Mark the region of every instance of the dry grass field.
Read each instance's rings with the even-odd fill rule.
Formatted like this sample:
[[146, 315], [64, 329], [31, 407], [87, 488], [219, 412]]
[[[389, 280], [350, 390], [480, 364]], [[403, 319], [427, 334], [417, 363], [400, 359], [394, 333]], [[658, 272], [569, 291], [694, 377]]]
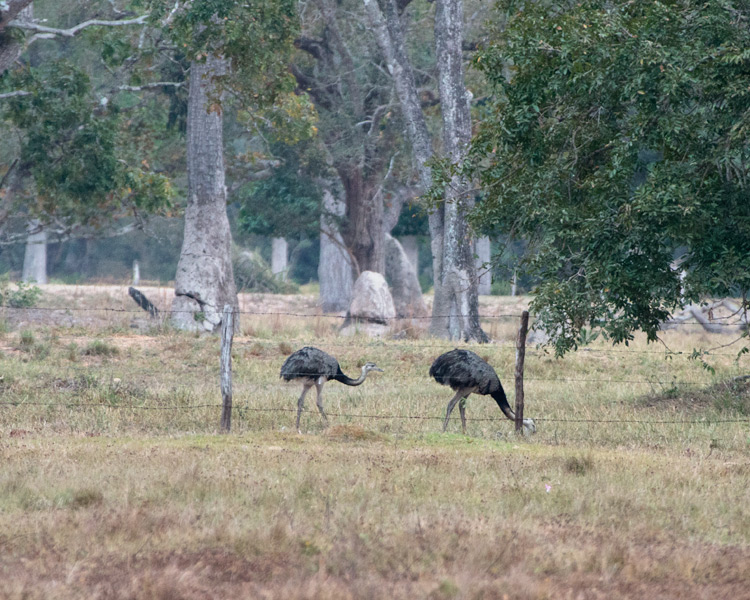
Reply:
[[[429, 338], [410, 325], [395, 339], [339, 338], [340, 318], [316, 315], [314, 296], [243, 296], [240, 334], [235, 339], [233, 433], [220, 436], [219, 340], [179, 332], [137, 310], [123, 287], [73, 287], [47, 285], [36, 310], [0, 309], [0, 599], [196, 599], [200, 598], [359, 599], [491, 599], [750, 598], [750, 391], [745, 383], [726, 383], [749, 372], [747, 357], [736, 358], [742, 342], [713, 350], [706, 358], [714, 373], [690, 357], [693, 351], [732, 343], [731, 336], [705, 334], [690, 324], [664, 333], [664, 345], [647, 345], [642, 338], [614, 348], [599, 339], [562, 360], [531, 346], [526, 357], [526, 413], [538, 423], [535, 436], [517, 437], [490, 397], [472, 396], [467, 405], [468, 433], [462, 436], [457, 413], [446, 435], [439, 432], [450, 391], [427, 377], [431, 360], [457, 344]], [[355, 389], [329, 382], [324, 400], [332, 426], [324, 430], [311, 393], [299, 436], [293, 426], [300, 386], [278, 379], [283, 358], [301, 345], [315, 345], [337, 356], [345, 373], [355, 374], [366, 360], [384, 368]], [[483, 324], [495, 343], [471, 348], [494, 365], [513, 402], [514, 335], [524, 299], [482, 298]], [[143, 288], [162, 309], [168, 307], [171, 291]]]

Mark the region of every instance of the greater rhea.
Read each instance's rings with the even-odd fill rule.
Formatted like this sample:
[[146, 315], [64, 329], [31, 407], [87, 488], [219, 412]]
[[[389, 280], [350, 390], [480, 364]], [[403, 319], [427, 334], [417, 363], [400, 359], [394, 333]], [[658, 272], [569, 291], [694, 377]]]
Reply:
[[285, 381], [302, 380], [303, 389], [298, 401], [296, 425], [298, 432], [300, 431], [300, 418], [304, 405], [305, 396], [313, 385], [317, 389], [317, 407], [327, 427], [328, 421], [322, 403], [322, 389], [327, 380], [335, 380], [349, 386], [357, 386], [363, 383], [370, 371], [384, 372], [374, 363], [368, 362], [363, 365], [360, 377], [353, 379], [343, 373], [338, 362], [334, 357], [319, 349], [312, 347], [303, 347], [290, 355], [282, 365], [280, 375]]
[[[458, 402], [462, 425], [463, 434], [466, 433], [465, 403], [470, 393], [477, 393], [483, 395], [490, 395], [497, 403], [502, 411], [508, 419], [515, 421], [515, 414], [508, 402], [502, 385], [494, 369], [484, 360], [473, 352], [462, 349], [456, 349], [439, 356], [430, 367], [429, 374], [439, 383], [450, 387], [457, 392], [448, 404], [443, 429], [445, 433], [451, 413]], [[534, 422], [530, 419], [523, 419], [523, 427], [533, 434], [536, 430]]]

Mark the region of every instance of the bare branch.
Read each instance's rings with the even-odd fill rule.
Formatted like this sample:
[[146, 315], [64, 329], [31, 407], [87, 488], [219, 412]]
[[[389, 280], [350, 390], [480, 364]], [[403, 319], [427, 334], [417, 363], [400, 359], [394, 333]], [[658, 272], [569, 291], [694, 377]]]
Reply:
[[350, 96], [355, 114], [361, 114], [363, 110], [363, 96], [361, 88], [355, 76], [356, 70], [354, 60], [348, 47], [341, 34], [336, 17], [335, 7], [331, 4], [329, 0], [318, 0], [319, 8], [327, 26], [329, 35], [340, 57], [343, 68], [341, 71]]
[[0, 95], [0, 99], [4, 99], [14, 97], [31, 95], [31, 92], [26, 91], [22, 90], [17, 90], [12, 92], [2, 93]]
[[115, 88], [120, 91], [142, 91], [146, 89], [151, 89], [165, 86], [180, 87], [184, 86], [186, 82], [154, 82], [136, 86], [122, 85]]
[[179, 0], [176, 0], [174, 6], [164, 21], [164, 25], [170, 25], [173, 20], [176, 14], [180, 7], [180, 3]]
[[[134, 25], [140, 25], [146, 22], [148, 15], [143, 15], [133, 19], [119, 20], [104, 20], [94, 19], [83, 22], [68, 29], [63, 29], [53, 28], [30, 22], [15, 20], [10, 23], [10, 26], [31, 31], [40, 33], [38, 34], [66, 37], [73, 37], [86, 28], [94, 26], [104, 26], [108, 27]], [[33, 36], [37, 38], [41, 36]]]
[[18, 158], [15, 158], [4, 175], [0, 179], [0, 190], [4, 186], [6, 182], [10, 177], [19, 160]]
[[328, 48], [326, 48], [324, 40], [319, 40], [311, 38], [299, 37], [294, 42], [295, 47], [308, 53], [318, 60], [323, 60], [323, 54], [329, 52]]
[[[97, 239], [123, 236], [138, 230], [143, 230], [143, 224], [139, 221], [134, 222], [115, 229], [100, 229], [94, 230], [68, 226], [58, 221], [56, 225], [48, 225], [40, 226], [39, 231], [43, 228], [47, 230], [49, 234], [56, 237], [50, 242], [58, 243], [74, 239]], [[25, 243], [31, 231], [26, 231], [13, 234], [5, 234], [0, 242], [0, 247], [7, 246], [19, 243]]]

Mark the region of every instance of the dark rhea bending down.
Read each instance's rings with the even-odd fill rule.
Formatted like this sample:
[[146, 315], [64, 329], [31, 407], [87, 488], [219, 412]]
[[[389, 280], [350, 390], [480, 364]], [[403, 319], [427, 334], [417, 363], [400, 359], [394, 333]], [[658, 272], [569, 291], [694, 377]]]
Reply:
[[[508, 402], [502, 385], [494, 369], [485, 361], [473, 352], [461, 349], [456, 349], [440, 356], [434, 361], [428, 373], [439, 383], [450, 387], [457, 392], [448, 404], [443, 428], [446, 432], [451, 412], [458, 402], [462, 425], [462, 431], [466, 433], [465, 401], [471, 393], [477, 393], [483, 395], [490, 395], [497, 403], [502, 411], [508, 419], [515, 421], [515, 414]], [[536, 431], [534, 422], [530, 419], [523, 419], [524, 428], [532, 433]]]
[[316, 386], [317, 394], [317, 407], [327, 427], [328, 424], [322, 402], [322, 389], [327, 380], [335, 380], [349, 386], [357, 386], [363, 383], [370, 371], [384, 371], [372, 362], [367, 362], [362, 368], [360, 377], [356, 379], [350, 378], [343, 373], [338, 362], [334, 357], [319, 349], [312, 347], [303, 347], [290, 355], [282, 365], [280, 375], [285, 381], [302, 380], [303, 389], [298, 401], [296, 424], [297, 430], [300, 431], [300, 418], [304, 405], [305, 396], [312, 386]]

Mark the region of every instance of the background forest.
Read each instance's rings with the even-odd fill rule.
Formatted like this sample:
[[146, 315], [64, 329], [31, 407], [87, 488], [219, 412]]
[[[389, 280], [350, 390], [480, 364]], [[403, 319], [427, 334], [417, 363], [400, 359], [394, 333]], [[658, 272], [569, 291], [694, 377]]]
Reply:
[[[186, 190], [185, 134], [187, 113], [186, 79], [189, 61], [162, 39], [149, 40], [136, 25], [117, 27], [91, 27], [71, 35], [33, 41], [12, 65], [3, 80], [6, 95], [34, 80], [35, 94], [48, 93], [47, 102], [60, 102], [59, 83], [52, 75], [62, 68], [82, 80], [69, 102], [77, 102], [78, 114], [44, 114], [52, 110], [39, 99], [31, 112], [26, 97], [2, 98], [3, 131], [2, 163], [4, 173], [15, 163], [34, 127], [45, 127], [47, 144], [76, 144], [66, 139], [72, 120], [108, 119], [119, 129], [115, 155], [169, 181], [170, 195], [137, 212], [139, 230], [122, 234], [102, 217], [86, 220], [79, 210], [101, 211], [88, 197], [98, 183], [91, 181], [76, 191], [60, 180], [70, 177], [68, 170], [50, 174], [43, 184], [60, 197], [65, 191], [69, 203], [89, 204], [66, 215], [56, 206], [57, 227], [50, 231], [47, 269], [50, 279], [68, 282], [130, 278], [133, 260], [139, 260], [143, 279], [165, 282], [173, 280], [182, 240], [181, 216]], [[352, 149], [366, 153], [368, 186], [384, 183], [384, 196], [406, 206], [395, 218], [394, 235], [414, 235], [420, 250], [419, 275], [423, 290], [432, 286], [426, 213], [418, 201], [403, 124], [373, 39], [363, 47], [355, 43], [368, 24], [360, 8], [357, 21], [345, 23], [359, 3], [338, 3], [335, 14], [324, 13], [339, 24], [343, 41], [361, 73], [350, 84], [370, 103], [357, 114], [344, 98], [324, 98], [322, 92], [301, 87], [313, 77], [335, 80], [342, 58], [335, 47], [326, 63], [314, 47], [327, 34], [320, 2], [299, 5], [300, 33], [288, 55], [290, 72], [298, 75], [296, 90], [259, 114], [249, 114], [242, 101], [232, 97], [224, 100], [224, 134], [229, 213], [233, 239], [240, 246], [257, 249], [270, 269], [272, 237], [284, 237], [288, 244], [290, 282], [301, 284], [317, 280], [322, 192], [320, 183], [311, 184], [327, 166], [353, 160]], [[432, 119], [437, 115], [438, 94], [436, 89], [431, 6], [415, 2], [404, 19], [410, 29], [407, 36], [419, 75], [420, 93]], [[126, 20], [136, 15], [123, 2], [33, 1], [33, 22], [65, 30], [92, 19]], [[0, 269], [18, 278], [23, 270], [25, 231], [35, 211], [16, 204], [2, 223], [7, 242], [0, 249]], [[467, 35], [474, 38], [470, 44], [474, 49], [486, 25], [487, 8], [468, 5]], [[33, 159], [39, 172], [45, 171], [52, 157], [42, 145]], [[475, 70], [467, 75], [475, 94], [484, 78]], [[275, 289], [273, 280], [251, 281], [256, 290]], [[120, 225], [134, 221], [126, 209], [114, 215]], [[352, 131], [377, 138], [375, 142], [351, 137]], [[367, 111], [375, 111], [376, 123], [363, 124]], [[509, 291], [507, 271], [498, 277]], [[99, 193], [111, 195], [106, 183]]]
[[[477, 319], [477, 293], [510, 293], [511, 279], [535, 296], [532, 308], [560, 354], [575, 347], [587, 329], [599, 329], [617, 343], [644, 329], [653, 341], [660, 326], [677, 308], [715, 295], [744, 297], [748, 286], [748, 79], [748, 7], [746, 2], [563, 3], [459, 2], [320, 0], [255, 3], [247, 6], [219, 0], [194, 5], [156, 1], [3, 1], [0, 163], [2, 167], [0, 270], [31, 281], [30, 252], [47, 242], [46, 275], [67, 282], [129, 278], [135, 259], [145, 280], [175, 281], [177, 295], [233, 298], [234, 289], [203, 281], [202, 293], [186, 291], [206, 268], [184, 259], [199, 221], [218, 224], [218, 237], [204, 243], [224, 248], [223, 271], [242, 289], [285, 292], [318, 279], [323, 310], [347, 310], [352, 282], [364, 271], [381, 272], [393, 284], [387, 263], [391, 244], [410, 257], [417, 289], [434, 291], [432, 334], [485, 341]], [[190, 135], [191, 97], [204, 108], [193, 112], [193, 139]], [[478, 276], [489, 269], [495, 287]]]

